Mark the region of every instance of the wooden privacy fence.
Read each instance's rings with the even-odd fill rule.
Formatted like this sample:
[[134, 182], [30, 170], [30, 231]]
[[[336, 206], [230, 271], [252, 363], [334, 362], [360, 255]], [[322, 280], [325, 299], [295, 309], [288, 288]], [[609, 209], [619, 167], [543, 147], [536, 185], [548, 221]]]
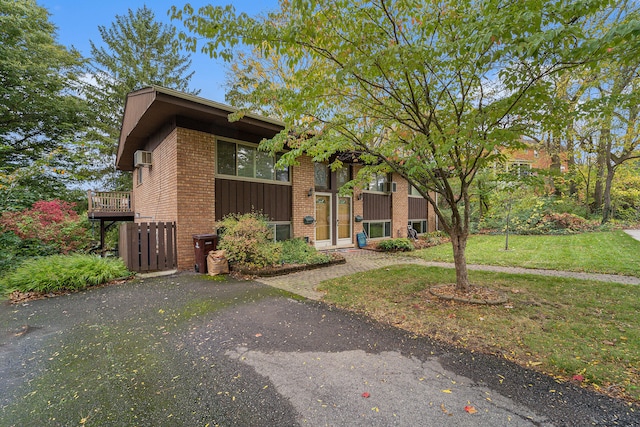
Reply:
[[119, 248], [120, 255], [129, 270], [137, 272], [144, 272], [170, 270], [177, 269], [176, 222], [159, 222], [157, 223], [124, 223], [120, 225]]

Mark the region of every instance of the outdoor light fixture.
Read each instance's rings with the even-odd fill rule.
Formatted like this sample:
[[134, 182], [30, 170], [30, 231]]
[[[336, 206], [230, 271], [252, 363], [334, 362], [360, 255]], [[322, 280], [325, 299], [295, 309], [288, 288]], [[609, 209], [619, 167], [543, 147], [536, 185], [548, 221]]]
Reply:
[[313, 194], [313, 188], [310, 188], [308, 192], [308, 197], [311, 197]]
[[362, 200], [363, 196], [363, 193], [362, 192], [357, 195], [357, 200]]

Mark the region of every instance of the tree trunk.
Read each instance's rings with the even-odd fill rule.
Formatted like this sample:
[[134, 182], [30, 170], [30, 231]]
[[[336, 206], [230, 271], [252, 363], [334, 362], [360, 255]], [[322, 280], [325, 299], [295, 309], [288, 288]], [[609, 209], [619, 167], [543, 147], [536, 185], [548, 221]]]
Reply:
[[452, 242], [456, 275], [456, 290], [462, 292], [469, 292], [469, 285], [466, 258], [465, 253], [468, 235], [457, 230], [453, 230], [450, 236]]
[[603, 136], [601, 136], [599, 143], [597, 154], [596, 171], [596, 178], [594, 192], [593, 211], [598, 211], [602, 206], [603, 201], [604, 191], [603, 185], [605, 181], [606, 161], [606, 152], [607, 148], [606, 143]]
[[615, 167], [609, 164], [607, 167], [607, 172], [603, 197], [603, 201], [602, 224], [607, 223], [611, 218], [611, 190], [613, 179], [615, 172]]

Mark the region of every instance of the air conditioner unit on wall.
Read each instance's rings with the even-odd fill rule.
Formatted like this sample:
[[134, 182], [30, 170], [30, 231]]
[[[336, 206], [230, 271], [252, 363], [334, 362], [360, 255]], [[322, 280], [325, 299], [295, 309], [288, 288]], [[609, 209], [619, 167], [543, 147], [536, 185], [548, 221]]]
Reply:
[[148, 151], [145, 151], [139, 150], [134, 153], [134, 163], [135, 167], [146, 166], [151, 166], [152, 162], [152, 153]]

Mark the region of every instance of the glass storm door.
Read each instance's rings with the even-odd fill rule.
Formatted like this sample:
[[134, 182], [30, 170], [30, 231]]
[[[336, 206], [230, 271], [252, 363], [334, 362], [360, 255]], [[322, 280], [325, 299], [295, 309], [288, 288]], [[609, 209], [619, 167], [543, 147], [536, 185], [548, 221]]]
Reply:
[[338, 232], [337, 239], [338, 239], [337, 244], [339, 245], [352, 243], [352, 235], [351, 212], [351, 197], [338, 197], [337, 222], [336, 220]]
[[332, 226], [331, 215], [331, 194], [324, 194], [316, 193], [315, 200], [316, 205], [315, 212], [315, 217], [316, 221], [315, 226], [315, 243], [316, 247], [329, 246], [331, 245]]

